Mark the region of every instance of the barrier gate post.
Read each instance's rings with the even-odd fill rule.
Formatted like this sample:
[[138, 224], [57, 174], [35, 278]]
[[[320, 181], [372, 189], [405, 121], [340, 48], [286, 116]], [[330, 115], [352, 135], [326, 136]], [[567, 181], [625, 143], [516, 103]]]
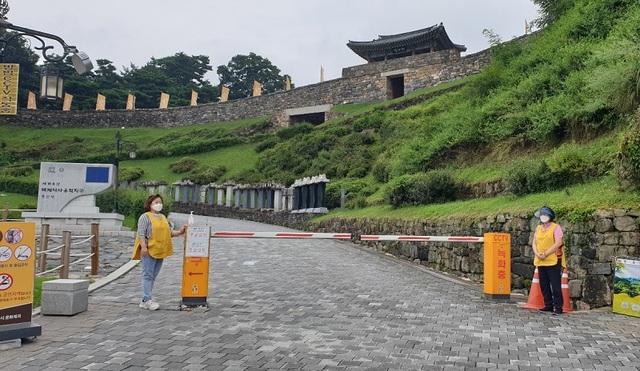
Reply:
[[498, 300], [510, 300], [511, 286], [511, 235], [507, 233], [484, 233], [484, 294], [491, 299]]
[[181, 307], [207, 307], [209, 272], [210, 240], [211, 230], [211, 226], [188, 226], [186, 233], [183, 263], [182, 298]]

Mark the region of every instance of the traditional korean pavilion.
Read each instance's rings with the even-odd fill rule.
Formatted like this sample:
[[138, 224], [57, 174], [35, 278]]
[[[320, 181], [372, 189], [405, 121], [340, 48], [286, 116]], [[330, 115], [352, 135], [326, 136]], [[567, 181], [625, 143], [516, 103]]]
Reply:
[[379, 35], [379, 38], [372, 41], [351, 41], [346, 45], [357, 54], [368, 62], [373, 62], [382, 61], [414, 55], [451, 49], [455, 49], [461, 52], [466, 51], [466, 47], [452, 42], [446, 32], [444, 27], [441, 23], [431, 27], [409, 32], [393, 35]]

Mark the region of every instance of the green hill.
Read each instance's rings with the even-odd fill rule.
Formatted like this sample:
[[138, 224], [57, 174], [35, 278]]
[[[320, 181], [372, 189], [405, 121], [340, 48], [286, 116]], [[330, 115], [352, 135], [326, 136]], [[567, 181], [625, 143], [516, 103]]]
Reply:
[[[230, 123], [197, 125], [172, 129], [125, 129], [122, 137], [137, 144], [138, 158], [121, 162], [122, 169], [143, 169], [122, 173], [126, 177], [143, 181], [172, 181], [192, 177], [210, 181], [254, 182], [272, 180], [288, 184], [301, 177], [325, 173], [332, 181], [328, 188], [329, 207], [338, 207], [340, 189], [347, 189], [349, 209], [343, 215], [370, 216], [382, 213], [405, 217], [415, 214], [440, 216], [452, 211], [476, 215], [515, 210], [530, 212], [541, 204], [552, 203], [567, 213], [580, 214], [600, 207], [640, 208], [637, 189], [640, 166], [640, 49], [640, 3], [629, 0], [566, 1], [556, 21], [540, 32], [493, 47], [493, 63], [481, 74], [456, 82], [424, 90], [391, 102], [333, 107], [345, 116], [317, 126], [301, 124], [275, 131], [265, 118]], [[0, 191], [29, 194], [23, 183], [37, 182], [37, 164], [41, 161], [78, 161], [111, 162], [116, 130], [52, 129], [40, 130], [0, 127], [1, 166]], [[191, 169], [180, 173], [169, 170], [185, 157], [193, 158]]]

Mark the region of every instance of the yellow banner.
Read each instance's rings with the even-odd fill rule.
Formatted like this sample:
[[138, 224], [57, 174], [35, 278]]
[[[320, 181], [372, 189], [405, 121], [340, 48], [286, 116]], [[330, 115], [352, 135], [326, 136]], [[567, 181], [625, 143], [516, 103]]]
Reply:
[[70, 111], [71, 106], [73, 97], [73, 95], [66, 93], [65, 93], [63, 105], [62, 111]]
[[105, 110], [106, 102], [106, 98], [105, 96], [98, 93], [97, 97], [96, 106], [96, 110]]
[[127, 102], [126, 106], [126, 110], [134, 110], [135, 108], [135, 96], [131, 94], [128, 94]]
[[254, 81], [253, 86], [253, 92], [252, 96], [260, 96], [261, 94], [261, 84], [259, 83], [260, 82]]
[[36, 96], [34, 92], [29, 91], [28, 96], [27, 109], [36, 109]]
[[221, 97], [220, 101], [223, 102], [227, 102], [228, 100], [230, 89], [227, 87], [223, 86], [221, 89]]
[[15, 323], [30, 322], [32, 309], [35, 267], [35, 222], [0, 222], [0, 234], [3, 238], [0, 248], [0, 326]]
[[168, 108], [168, 106], [170, 95], [166, 93], [162, 92], [161, 95], [160, 105], [159, 107], [160, 109], [164, 109]]
[[19, 64], [10, 64], [2, 63], [0, 66], [1, 81], [0, 96], [0, 115], [16, 115], [17, 113], [18, 88], [19, 74]]
[[197, 106], [198, 94], [199, 93], [193, 90], [192, 89], [191, 102], [190, 106]]
[[286, 76], [285, 86], [285, 90], [287, 91], [291, 90], [291, 81], [289, 76]]

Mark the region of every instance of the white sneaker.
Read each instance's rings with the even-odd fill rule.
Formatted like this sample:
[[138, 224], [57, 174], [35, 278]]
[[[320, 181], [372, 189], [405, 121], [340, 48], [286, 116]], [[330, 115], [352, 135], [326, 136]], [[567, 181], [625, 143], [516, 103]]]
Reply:
[[145, 302], [143, 301], [140, 302], [139, 307], [145, 309], [152, 310], [156, 310], [159, 308], [159, 304], [153, 300], [149, 300]]

